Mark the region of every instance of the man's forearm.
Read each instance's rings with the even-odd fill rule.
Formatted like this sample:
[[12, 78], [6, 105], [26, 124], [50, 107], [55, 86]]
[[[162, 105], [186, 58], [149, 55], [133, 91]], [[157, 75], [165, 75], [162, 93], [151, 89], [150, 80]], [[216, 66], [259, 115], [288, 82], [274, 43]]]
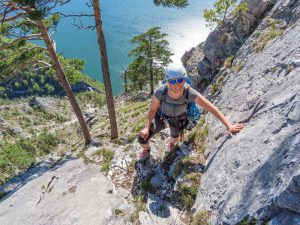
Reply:
[[220, 121], [227, 127], [228, 130], [231, 125], [230, 121], [226, 118], [224, 114], [216, 107], [212, 105], [211, 108], [210, 106], [208, 111], [211, 113]]
[[218, 108], [205, 98], [199, 94], [195, 99], [196, 103], [205, 109], [212, 114], [227, 127], [228, 130], [231, 125], [233, 125], [230, 122]]
[[148, 115], [148, 119], [147, 123], [145, 127], [149, 129], [150, 129], [151, 124], [156, 112], [157, 111], [151, 110], [149, 110]]

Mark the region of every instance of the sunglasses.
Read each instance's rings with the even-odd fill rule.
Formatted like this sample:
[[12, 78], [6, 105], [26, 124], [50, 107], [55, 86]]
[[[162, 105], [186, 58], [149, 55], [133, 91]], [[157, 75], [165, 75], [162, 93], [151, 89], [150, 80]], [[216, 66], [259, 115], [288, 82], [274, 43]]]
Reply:
[[168, 81], [171, 85], [175, 85], [176, 83], [180, 83], [179, 84], [184, 82], [184, 78], [180, 78], [176, 79], [169, 79]]

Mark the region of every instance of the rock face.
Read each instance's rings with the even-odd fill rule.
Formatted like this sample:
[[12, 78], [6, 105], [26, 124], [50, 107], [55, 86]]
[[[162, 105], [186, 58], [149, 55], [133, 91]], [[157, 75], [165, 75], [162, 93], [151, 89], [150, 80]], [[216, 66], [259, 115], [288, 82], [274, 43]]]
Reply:
[[[209, 114], [206, 119], [209, 123], [209, 138], [206, 153], [209, 157], [206, 164], [206, 171], [202, 178], [196, 202], [194, 206], [195, 210], [205, 209], [212, 212], [211, 220], [212, 224], [237, 224], [244, 220], [255, 218], [258, 224], [265, 222], [274, 225], [293, 225], [300, 224], [300, 128], [300, 25], [299, 17], [300, 13], [300, 1], [279, 0], [261, 22], [256, 30], [245, 42], [235, 56], [232, 68], [219, 85], [218, 95], [213, 95], [211, 99], [232, 122], [243, 122], [246, 126], [243, 131], [231, 138], [225, 134], [225, 128]], [[277, 33], [272, 38], [264, 39], [271, 32]]]
[[[266, 13], [274, 4], [277, 0], [268, 0], [264, 1], [258, 0], [245, 0], [248, 4], [248, 10], [243, 16], [234, 17], [232, 14], [225, 23], [225, 27], [215, 29], [210, 33], [205, 42], [197, 47], [192, 49], [182, 57], [182, 61], [185, 66], [189, 60], [194, 61], [189, 63], [188, 69], [189, 74], [196, 80], [198, 88], [200, 89], [208, 85], [223, 64], [225, 59], [235, 54], [242, 45], [248, 36], [252, 33], [256, 26]], [[193, 62], [197, 61], [197, 75], [195, 78], [195, 72], [189, 69], [196, 66]], [[203, 54], [194, 54], [194, 52], [200, 52]]]
[[53, 107], [53, 103], [50, 99], [41, 97], [34, 97], [30, 100], [29, 105], [29, 106], [33, 107], [37, 107], [39, 109], [43, 111], [51, 112], [55, 111], [55, 108]]
[[118, 209], [129, 215], [131, 207], [125, 198], [128, 198], [130, 192], [120, 189], [116, 193], [113, 186], [99, 170], [98, 166], [92, 165], [85, 165], [82, 160], [74, 159], [70, 159], [62, 161], [52, 168], [46, 165], [40, 167], [26, 173], [26, 179], [22, 181], [15, 180], [3, 187], [12, 191], [8, 195], [1, 199], [0, 209], [1, 215], [0, 220], [0, 224], [5, 225], [52, 224], [98, 224], [126, 224], [123, 217], [115, 215], [115, 210]]

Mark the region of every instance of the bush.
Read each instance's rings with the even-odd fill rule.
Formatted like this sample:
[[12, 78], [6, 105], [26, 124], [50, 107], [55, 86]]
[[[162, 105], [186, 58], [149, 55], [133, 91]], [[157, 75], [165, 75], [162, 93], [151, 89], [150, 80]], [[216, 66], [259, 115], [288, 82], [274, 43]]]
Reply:
[[199, 210], [194, 216], [192, 221], [191, 224], [192, 225], [210, 225], [209, 221], [210, 217], [210, 213], [208, 211], [204, 210]]
[[198, 189], [197, 191], [197, 186], [188, 186], [185, 184], [181, 184], [179, 187], [179, 194], [180, 192], [182, 202], [185, 207], [187, 207], [187, 209], [191, 209], [195, 201], [197, 195]]
[[29, 140], [22, 140], [22, 141], [14, 143], [15, 144], [7, 143], [7, 142], [0, 144], [0, 185], [12, 176], [16, 175], [21, 171], [27, 169], [35, 160], [35, 152], [34, 147]]
[[49, 134], [45, 132], [42, 132], [37, 138], [37, 145], [39, 149], [40, 149], [42, 154], [48, 154], [56, 147], [59, 142], [59, 141], [58, 137], [53, 134]]
[[108, 172], [110, 167], [112, 163], [112, 160], [114, 156], [114, 151], [107, 149], [101, 149], [97, 151], [92, 155], [94, 156], [99, 155], [103, 157], [103, 161], [104, 163], [102, 164], [101, 171], [106, 172], [104, 173]]
[[253, 46], [258, 54], [259, 51], [260, 53], [272, 38], [273, 40], [274, 38], [283, 34], [284, 30], [276, 28], [276, 24], [274, 23], [272, 24], [271, 25], [271, 29], [270, 27], [269, 31], [262, 35], [258, 36], [258, 38], [256, 42], [254, 42]]
[[36, 92], [40, 92], [41, 91], [40, 87], [38, 83], [34, 83], [33, 86], [33, 91]]
[[229, 68], [231, 67], [233, 59], [234, 59], [234, 56], [233, 55], [229, 57], [224, 61], [224, 67]]
[[120, 209], [116, 208], [115, 211], [115, 215], [119, 215], [123, 213], [124, 212]]
[[212, 84], [211, 89], [211, 93], [212, 95], [216, 93], [218, 89], [218, 84], [214, 83], [216, 84]]
[[86, 91], [84, 92], [79, 93], [76, 95], [79, 100], [85, 103], [91, 103], [95, 106], [99, 107], [104, 105], [106, 103], [105, 96], [104, 94], [96, 92]]
[[238, 63], [233, 67], [235, 68], [233, 68], [236, 73], [240, 72], [244, 67], [244, 64], [240, 62]]
[[52, 93], [55, 89], [53, 86], [47, 83], [45, 84], [45, 88], [48, 94]]

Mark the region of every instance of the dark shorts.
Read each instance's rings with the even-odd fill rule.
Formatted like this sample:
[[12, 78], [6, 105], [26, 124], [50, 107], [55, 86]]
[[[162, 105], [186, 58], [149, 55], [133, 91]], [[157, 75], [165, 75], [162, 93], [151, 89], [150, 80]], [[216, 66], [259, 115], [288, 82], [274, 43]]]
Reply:
[[[150, 127], [149, 134], [148, 138], [145, 141], [138, 133], [138, 142], [141, 144], [147, 144], [151, 138], [162, 130], [166, 128], [164, 120], [162, 120], [159, 114], [156, 114], [152, 122]], [[179, 118], [173, 119], [171, 118], [167, 120], [168, 125], [169, 123], [171, 137], [174, 138], [180, 137], [179, 136], [181, 132], [185, 127], [185, 123], [187, 126], [187, 121], [188, 123], [186, 116], [184, 117], [180, 116]]]

